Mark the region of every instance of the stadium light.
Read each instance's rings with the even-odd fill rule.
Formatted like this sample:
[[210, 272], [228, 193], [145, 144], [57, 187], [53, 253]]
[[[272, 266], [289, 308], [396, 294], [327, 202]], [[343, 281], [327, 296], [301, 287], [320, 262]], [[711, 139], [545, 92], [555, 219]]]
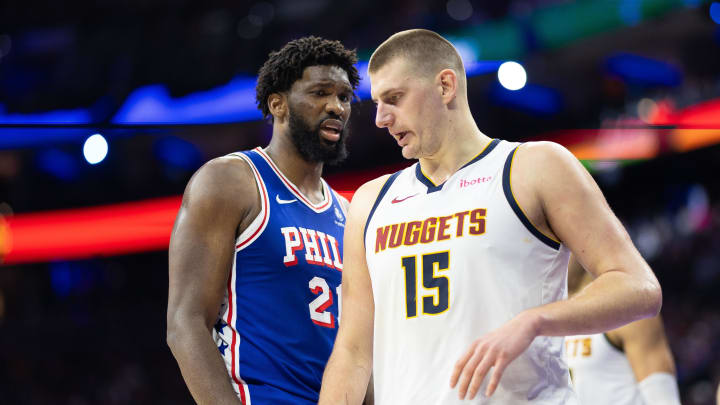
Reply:
[[518, 90], [524, 87], [527, 81], [527, 75], [523, 66], [516, 62], [509, 61], [500, 65], [498, 72], [498, 79], [503, 87], [509, 90]]
[[93, 165], [98, 163], [102, 161], [107, 156], [108, 148], [108, 143], [102, 135], [98, 134], [95, 134], [86, 139], [83, 148], [83, 153], [85, 158], [87, 162]]

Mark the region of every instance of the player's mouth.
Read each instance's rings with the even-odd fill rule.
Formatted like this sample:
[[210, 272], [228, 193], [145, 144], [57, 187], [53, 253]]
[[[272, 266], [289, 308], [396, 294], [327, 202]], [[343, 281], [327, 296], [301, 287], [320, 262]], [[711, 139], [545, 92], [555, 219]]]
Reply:
[[324, 139], [332, 142], [336, 142], [340, 139], [340, 135], [344, 126], [342, 122], [338, 120], [333, 119], [329, 119], [322, 122], [320, 126], [320, 134]]
[[394, 136], [399, 146], [405, 146], [406, 142], [405, 143], [408, 133], [409, 135], [409, 131], [405, 131], [394, 134]]

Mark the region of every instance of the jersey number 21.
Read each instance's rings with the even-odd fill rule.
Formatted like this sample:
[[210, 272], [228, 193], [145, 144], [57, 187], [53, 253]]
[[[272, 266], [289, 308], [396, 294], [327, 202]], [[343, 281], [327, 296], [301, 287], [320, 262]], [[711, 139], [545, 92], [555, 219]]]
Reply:
[[[335, 318], [333, 314], [327, 310], [333, 303], [333, 294], [326, 280], [321, 277], [315, 276], [309, 283], [309, 287], [312, 293], [318, 296], [314, 300], [309, 303], [309, 311], [312, 322], [320, 326], [331, 328], [335, 328]], [[336, 286], [336, 292], [338, 304], [338, 314], [341, 314], [341, 285]]]

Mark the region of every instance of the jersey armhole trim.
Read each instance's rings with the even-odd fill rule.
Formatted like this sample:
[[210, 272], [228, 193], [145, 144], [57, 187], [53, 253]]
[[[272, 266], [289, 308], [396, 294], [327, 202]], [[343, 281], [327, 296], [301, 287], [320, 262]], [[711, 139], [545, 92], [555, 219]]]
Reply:
[[558, 251], [560, 247], [560, 242], [549, 237], [537, 229], [527, 217], [517, 202], [513, 194], [511, 187], [511, 173], [513, 160], [518, 147], [515, 147], [510, 153], [507, 158], [503, 169], [502, 182], [503, 190], [506, 198], [513, 211], [522, 223], [535, 237], [548, 246]]
[[236, 240], [236, 244], [235, 248], [236, 252], [245, 248], [261, 235], [268, 223], [270, 211], [269, 196], [268, 198], [267, 189], [257, 169], [251, 159], [242, 153], [232, 155], [243, 159], [249, 166], [253, 173], [260, 198], [260, 212], [246, 229], [240, 234]]
[[364, 232], [363, 243], [365, 244], [367, 232], [367, 228], [373, 215], [379, 204], [382, 199], [389, 189], [392, 184], [398, 176], [402, 171], [402, 170], [392, 174], [386, 181], [379, 193], [371, 210], [368, 215], [365, 226]]
[[[347, 216], [347, 211], [346, 207], [342, 204], [341, 197], [341, 195], [327, 184], [327, 188], [325, 189], [329, 190], [332, 195], [334, 199], [334, 205], [335, 203], [346, 218]], [[322, 181], [325, 182], [325, 180]]]
[[609, 337], [607, 333], [603, 333], [603, 335], [609, 345], [613, 348], [619, 352], [624, 354], [624, 350], [622, 346], [618, 345], [612, 341]]

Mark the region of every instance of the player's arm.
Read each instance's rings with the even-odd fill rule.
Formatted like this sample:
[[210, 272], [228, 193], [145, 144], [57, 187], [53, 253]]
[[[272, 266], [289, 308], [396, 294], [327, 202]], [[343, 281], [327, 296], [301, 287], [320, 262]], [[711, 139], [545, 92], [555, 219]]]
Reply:
[[623, 226], [610, 209], [596, 183], [575, 157], [563, 147], [548, 141], [522, 145], [517, 151], [512, 164], [511, 185], [514, 196], [532, 223], [542, 231], [562, 241], [576, 256], [580, 264], [596, 278], [586, 288], [568, 300], [556, 302], [522, 312], [500, 328], [476, 340], [456, 364], [451, 379], [451, 387], [458, 385], [458, 394], [463, 399], [467, 393], [473, 398], [490, 369], [494, 367], [485, 395], [492, 395], [507, 365], [523, 352], [537, 336], [562, 336], [596, 333], [612, 329], [636, 320], [657, 315], [660, 309], [662, 297], [658, 282], [651, 270], [634, 246]]
[[374, 379], [373, 375], [371, 374], [368, 384], [363, 405], [373, 405], [375, 404], [374, 397], [374, 383], [373, 379]]
[[[372, 373], [367, 386], [365, 397], [363, 401], [363, 405], [374, 405], [374, 387]], [[343, 209], [344, 215], [345, 213], [346, 217], [349, 210], [350, 202], [343, 196], [338, 193], [338, 199]]]
[[[657, 316], [633, 322], [620, 328], [606, 333], [609, 339], [622, 348], [629, 361], [637, 381], [640, 382], [638, 386], [645, 403], [657, 405], [680, 405], [680, 399], [675, 374], [675, 367], [671, 351], [667, 341], [661, 317]], [[592, 278], [578, 262], [573, 254], [568, 267], [568, 288], [571, 295], [575, 293]]]
[[586, 281], [592, 278], [592, 275], [588, 274], [584, 268], [579, 264], [575, 256], [576, 255], [571, 255], [568, 265], [568, 274], [567, 278], [568, 292], [569, 296], [572, 296], [580, 290], [586, 283]]
[[659, 284], [652, 271], [635, 247], [624, 227], [611, 210], [598, 186], [588, 172], [568, 150], [554, 143], [542, 142], [520, 147], [515, 158], [518, 178], [527, 178], [537, 198], [537, 204], [529, 203], [541, 207], [545, 223], [540, 224], [565, 244], [573, 253], [580, 265], [596, 278], [570, 300], [557, 302], [530, 310], [537, 324], [539, 335], [556, 336], [597, 333], [613, 329], [636, 320], [658, 315], [661, 306], [662, 296]]
[[241, 222], [257, 208], [259, 195], [256, 190], [253, 176], [247, 164], [236, 158], [219, 158], [208, 163], [195, 174], [186, 188], [181, 208], [176, 219], [169, 247], [169, 288], [167, 322], [167, 342], [178, 363], [185, 381], [195, 401], [200, 404], [241, 404], [231, 385], [226, 368], [212, 337], [212, 329], [218, 315], [232, 265], [236, 233]]
[[646, 404], [661, 405], [680, 405], [679, 392], [675, 375], [675, 367], [672, 355], [665, 333], [661, 317], [657, 316], [631, 323], [616, 330], [607, 333], [610, 338], [617, 338], [626, 355], [638, 382], [638, 387]]
[[344, 237], [343, 257], [345, 262], [342, 278], [342, 310], [340, 326], [333, 350], [323, 376], [319, 405], [340, 405], [361, 404], [367, 393], [367, 389], [372, 369], [374, 306], [371, 281], [365, 256], [364, 229], [370, 211], [379, 192], [387, 177], [368, 182], [357, 190], [350, 205]]

